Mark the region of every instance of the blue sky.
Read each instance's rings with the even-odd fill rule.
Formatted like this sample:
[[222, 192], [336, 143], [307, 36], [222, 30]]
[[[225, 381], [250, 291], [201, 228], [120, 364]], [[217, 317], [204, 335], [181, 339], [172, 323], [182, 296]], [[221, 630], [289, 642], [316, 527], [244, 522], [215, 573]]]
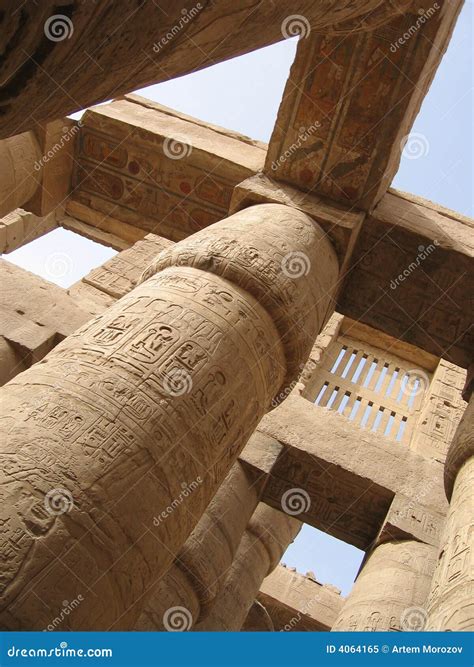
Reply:
[[[411, 132], [424, 147], [417, 159], [404, 157], [393, 183], [394, 187], [426, 198], [467, 215], [473, 215], [473, 168], [472, 159], [473, 137], [473, 87], [472, 36], [474, 5], [469, 0], [464, 6], [452, 40]], [[287, 40], [280, 43], [185, 77], [137, 91], [141, 95], [191, 115], [241, 132], [253, 138], [268, 141], [276, 118], [279, 104], [296, 48], [296, 40]], [[64, 287], [71, 285], [90, 270], [115, 254], [112, 250], [60, 229], [6, 256], [8, 260]], [[320, 581], [338, 586], [346, 595], [349, 591], [363, 555], [359, 550], [305, 526], [282, 560], [302, 573], [312, 569]]]

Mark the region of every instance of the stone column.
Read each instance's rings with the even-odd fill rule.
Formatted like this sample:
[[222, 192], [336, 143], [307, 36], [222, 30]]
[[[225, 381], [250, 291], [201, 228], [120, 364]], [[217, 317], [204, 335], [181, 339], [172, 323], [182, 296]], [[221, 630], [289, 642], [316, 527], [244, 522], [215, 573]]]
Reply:
[[[182, 548], [172, 566], [147, 597], [147, 602], [134, 628], [138, 631], [149, 630], [169, 630], [173, 619], [181, 618], [190, 627], [204, 618], [224, 585], [227, 571], [231, 565], [245, 529], [258, 503], [261, 487], [261, 480], [237, 460], [196, 527]], [[185, 615], [176, 614], [176, 609], [186, 609]]]
[[243, 536], [233, 563], [226, 578], [225, 587], [222, 593], [216, 600], [206, 619], [195, 627], [195, 631], [236, 631], [240, 630], [256, 597], [264, 579], [278, 564], [284, 552], [297, 535], [302, 525], [298, 520], [260, 502]]
[[424, 606], [428, 592], [435, 562], [436, 550], [433, 546], [412, 540], [384, 543], [376, 547], [368, 557], [357, 578], [353, 588], [332, 628], [333, 631], [381, 631], [422, 630], [426, 621], [426, 613]]
[[265, 606], [255, 599], [241, 628], [242, 631], [260, 631], [258, 632], [267, 631], [274, 631], [275, 629], [272, 619]]
[[1, 217], [22, 206], [35, 194], [40, 182], [41, 169], [35, 169], [35, 164], [39, 164], [41, 153], [39, 145], [32, 132], [26, 132], [0, 141], [0, 217]]
[[[167, 571], [275, 396], [287, 393], [332, 307], [339, 266], [328, 237], [309, 216], [283, 205], [262, 204], [246, 209], [202, 231], [162, 253], [143, 283], [58, 345], [49, 355], [2, 388], [1, 395], [0, 443], [2, 484], [0, 488], [2, 572], [0, 576], [0, 626], [7, 629], [42, 629], [63, 609], [63, 602], [81, 601], [62, 622], [61, 629], [121, 629], [120, 620], [156, 579]], [[164, 512], [169, 519], [156, 525], [153, 520]]]
[[445, 483], [446, 493], [450, 504], [441, 542], [441, 548], [427, 603], [428, 615], [427, 630], [474, 631], [474, 576], [473, 553], [474, 523], [473, 515], [474, 499], [474, 401], [472, 395], [449, 448], [445, 466]]

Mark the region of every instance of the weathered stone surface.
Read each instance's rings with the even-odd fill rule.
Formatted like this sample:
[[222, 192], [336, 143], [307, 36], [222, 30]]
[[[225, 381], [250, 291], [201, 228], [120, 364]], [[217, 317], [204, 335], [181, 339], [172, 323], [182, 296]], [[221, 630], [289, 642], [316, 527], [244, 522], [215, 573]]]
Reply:
[[0, 219], [0, 253], [9, 253], [37, 238], [55, 229], [58, 225], [55, 213], [43, 217], [39, 217], [25, 210], [18, 208]]
[[[386, 191], [397, 170], [404, 143], [450, 39], [455, 21], [462, 5], [462, 0], [441, 0], [420, 16], [419, 5], [413, 3], [410, 11], [396, 15], [391, 21], [372, 31], [350, 32], [343, 37], [326, 32], [314, 33], [300, 41], [296, 57], [285, 90], [267, 155], [265, 170], [269, 175], [308, 191], [369, 210], [377, 203]], [[410, 35], [401, 46], [398, 42], [408, 30]]]
[[39, 185], [41, 176], [40, 172], [35, 170], [34, 165], [41, 156], [40, 148], [33, 132], [25, 132], [0, 141], [0, 216], [4, 216], [21, 207], [33, 196]]
[[336, 631], [378, 631], [423, 630], [426, 623], [426, 611], [424, 607], [436, 559], [436, 547], [409, 540], [382, 544], [370, 553], [332, 629]]
[[242, 626], [241, 631], [273, 631], [275, 630], [273, 622], [265, 606], [259, 601], [255, 600], [252, 605]]
[[[52, 120], [117, 95], [194, 71], [267, 45], [311, 28], [351, 31], [379, 24], [406, 8], [410, 0], [387, 1], [381, 0], [297, 0], [289, 7], [265, 0], [257, 5], [249, 0], [237, 3], [226, 0], [216, 3], [199, 2], [187, 11], [171, 0], [162, 0], [158, 12], [155, 3], [123, 0], [119, 13], [113, 0], [104, 0], [99, 4], [66, 0], [59, 6], [50, 0], [38, 4], [27, 3], [18, 11], [17, 3], [11, 0], [4, 4], [5, 19], [1, 27], [3, 63], [0, 70], [2, 85], [2, 137], [32, 128], [41, 119]], [[293, 15], [299, 15], [296, 30], [291, 20]], [[34, 116], [31, 112], [31, 100], [35, 100]]]
[[[400, 493], [416, 503], [421, 513], [424, 505], [429, 513], [444, 515], [447, 509], [442, 480], [442, 465], [419, 456], [405, 446], [395, 444], [387, 438], [362, 429], [357, 429], [343, 416], [324, 408], [317, 407], [299, 396], [291, 395], [285, 402], [261, 421], [258, 430], [272, 437], [285, 446], [273, 470], [262, 499], [273, 507], [281, 508], [285, 498], [299, 502], [298, 518], [359, 548], [367, 549], [377, 536], [396, 494]], [[432, 528], [426, 523], [428, 542]], [[420, 525], [426, 525], [423, 518]]]
[[464, 368], [471, 362], [474, 339], [470, 302], [474, 289], [474, 251], [473, 232], [474, 222], [470, 219], [413, 196], [393, 191], [386, 195], [362, 226], [351, 261], [351, 267], [340, 293], [337, 308], [339, 312]]
[[446, 459], [444, 473], [446, 494], [449, 500], [451, 497], [456, 477], [463, 464], [469, 459], [474, 456], [474, 398], [471, 396], [449, 448]]
[[263, 166], [266, 146], [219, 128], [205, 125], [201, 122], [139, 97], [131, 96], [87, 111], [82, 121], [75, 167], [73, 200], [105, 214], [110, 214], [126, 223], [166, 236], [174, 240], [179, 240], [227, 216], [233, 187]]
[[438, 547], [445, 521], [445, 513], [435, 510], [425, 505], [422, 489], [414, 498], [408, 498], [401, 494], [396, 494], [380, 532], [376, 540], [376, 544], [387, 542], [414, 539]]
[[23, 352], [14, 346], [12, 343], [2, 336], [0, 336], [0, 386], [11, 380], [16, 375], [24, 370], [28, 367], [28, 363]]
[[343, 607], [344, 601], [339, 592], [335, 591], [333, 586], [323, 585], [310, 576], [305, 576], [289, 569], [280, 564], [275, 570], [264, 579], [257, 598], [266, 608], [273, 622], [276, 631], [329, 631]]
[[328, 235], [336, 251], [341, 268], [341, 275], [345, 272], [364, 218], [364, 213], [352, 209], [348, 207], [312, 194], [303, 192], [286, 184], [278, 182], [261, 173], [250, 177], [237, 185], [234, 189], [230, 206], [230, 212], [232, 213], [252, 205], [264, 203], [275, 203], [287, 205], [310, 215], [323, 229]]
[[38, 143], [40, 156], [34, 166], [39, 181], [39, 185], [31, 199], [25, 203], [25, 208], [38, 216], [45, 216], [53, 211], [62, 212], [64, 208], [71, 189], [75, 142], [80, 126], [77, 122], [68, 118], [63, 118], [47, 123], [35, 123], [34, 135]]
[[[227, 571], [231, 565], [244, 532], [250, 519], [256, 508], [265, 478], [263, 473], [255, 474], [239, 462], [236, 462], [217, 492], [194, 530], [178, 554], [173, 564], [166, 574], [145, 597], [147, 601], [134, 627], [135, 630], [170, 630], [170, 617], [177, 606], [185, 607], [188, 611], [189, 628], [204, 619], [223, 588]], [[252, 437], [245, 449], [252, 448]]]
[[474, 614], [473, 593], [474, 589], [473, 550], [474, 521], [473, 517], [474, 487], [474, 399], [471, 395], [468, 405], [459, 424], [448, 452], [445, 467], [445, 487], [450, 503], [447, 519], [442, 538], [438, 561], [428, 601], [429, 619], [429, 629], [442, 630], [474, 630]]
[[3, 358], [6, 364], [1, 373], [4, 378], [20, 372], [33, 363], [40, 360], [58, 343], [91, 318], [91, 312], [78, 303], [61, 288], [4, 260], [0, 260], [0, 281], [2, 285], [0, 292], [0, 335], [16, 348], [15, 354], [21, 356], [22, 364], [13, 366], [7, 361], [9, 355]]
[[[85, 598], [68, 620], [69, 628], [106, 628], [118, 620], [160, 574], [165, 573], [272, 400], [294, 377], [324, 321], [337, 275], [336, 257], [319, 227], [306, 214], [270, 204], [246, 210], [183, 243], [181, 254], [174, 256], [175, 247], [162, 253], [151, 277], [55, 348], [40, 364], [22, 374], [2, 389], [3, 470], [2, 501], [5, 566], [2, 573], [2, 627], [39, 628], [49, 625], [49, 609], [59, 609], [64, 599]], [[303, 278], [290, 277], [281, 270], [282, 259], [289, 250], [305, 252], [312, 268]], [[182, 496], [182, 484], [193, 486], [191, 495], [173, 510], [173, 519], [155, 526], [152, 519]], [[320, 300], [320, 312], [305, 320], [305, 330], [298, 326], [298, 312], [307, 315], [306, 304]]]
[[264, 578], [276, 567], [284, 552], [299, 532], [302, 524], [294, 518], [260, 503], [250, 521], [240, 543], [237, 553], [226, 577], [224, 589], [216, 600], [206, 619], [195, 627], [194, 631], [235, 631], [240, 630], [255, 599]]
[[474, 525], [473, 515], [474, 495], [474, 457], [470, 457], [462, 466], [457, 475], [451, 500], [435, 573], [432, 581], [430, 594], [427, 601], [428, 619], [427, 630], [474, 631], [474, 576], [472, 564]]

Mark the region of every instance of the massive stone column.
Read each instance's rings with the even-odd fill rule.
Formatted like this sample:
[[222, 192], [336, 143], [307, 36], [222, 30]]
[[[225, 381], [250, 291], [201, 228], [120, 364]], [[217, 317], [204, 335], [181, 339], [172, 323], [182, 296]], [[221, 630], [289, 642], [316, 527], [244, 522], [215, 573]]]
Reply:
[[181, 618], [180, 614], [174, 614], [177, 608], [186, 609], [185, 621], [190, 626], [204, 619], [216, 597], [223, 588], [227, 571], [231, 565], [243, 534], [259, 500], [259, 493], [263, 479], [237, 461], [232, 468], [196, 527], [180, 551], [172, 566], [147, 597], [147, 602], [134, 628], [136, 630], [166, 630], [172, 628], [173, 614], [175, 619]]
[[35, 164], [39, 164], [41, 153], [39, 145], [32, 132], [26, 132], [0, 141], [0, 217], [6, 215], [15, 209], [23, 206], [35, 193], [40, 182], [40, 170], [35, 169]]
[[98, 3], [75, 0], [28, 2], [19, 7], [17, 0], [5, 0], [2, 4], [3, 17], [0, 26], [0, 103], [2, 122], [0, 137], [35, 127], [40, 119], [51, 120], [130, 91], [186, 74], [296, 35], [307, 36], [311, 29], [327, 31], [333, 27], [339, 32], [362, 31], [381, 24], [404, 11], [413, 0], [294, 0], [291, 5], [262, 0], [257, 4], [247, 1], [193, 2], [186, 7], [174, 0], [160, 0], [159, 7], [151, 1], [121, 0], [120, 12], [116, 12], [116, 0], [102, 0]]
[[474, 401], [472, 395], [448, 451], [445, 467], [445, 488], [450, 504], [441, 542], [440, 552], [427, 603], [428, 617], [427, 630], [474, 631], [474, 577], [473, 554], [474, 522], [473, 518], [474, 496]]
[[[120, 629], [120, 620], [156, 579], [168, 569], [275, 396], [287, 393], [330, 311], [339, 268], [332, 246], [318, 225], [306, 215], [288, 207], [270, 204], [250, 207], [164, 251], [139, 286], [57, 346], [49, 355], [2, 388], [0, 432], [2, 484], [0, 488], [2, 572], [0, 576], [0, 626], [9, 629], [40, 629], [48, 626], [66, 601], [81, 600], [62, 625], [61, 629]], [[167, 521], [153, 521], [165, 512]]]
[[299, 520], [264, 504], [260, 503], [251, 519], [243, 536], [233, 563], [226, 578], [224, 590], [216, 600], [206, 619], [195, 627], [195, 631], [236, 631], [240, 630], [257, 595], [264, 578], [277, 566], [285, 550], [297, 535], [302, 525]]
[[368, 557], [341, 612], [332, 628], [333, 631], [381, 631], [422, 630], [426, 621], [426, 613], [423, 607], [428, 593], [436, 555], [436, 547], [413, 540], [384, 543], [376, 547]]

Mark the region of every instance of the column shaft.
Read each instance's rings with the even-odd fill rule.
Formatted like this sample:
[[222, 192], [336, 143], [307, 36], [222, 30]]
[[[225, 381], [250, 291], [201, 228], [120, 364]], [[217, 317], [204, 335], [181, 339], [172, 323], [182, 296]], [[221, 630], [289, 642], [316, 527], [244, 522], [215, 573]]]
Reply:
[[166, 630], [173, 610], [177, 607], [184, 607], [187, 611], [187, 623], [190, 627], [204, 618], [216, 597], [224, 586], [226, 573], [232, 562], [245, 529], [258, 503], [260, 486], [254, 476], [237, 460], [193, 532], [184, 545], [170, 569], [147, 596], [147, 601], [134, 629], [139, 630]]
[[257, 595], [264, 578], [276, 567], [286, 549], [296, 536], [301, 527], [301, 522], [262, 503], [257, 508], [243, 536], [233, 563], [226, 578], [225, 587], [204, 622], [196, 626], [196, 631], [236, 631], [240, 630]]
[[428, 614], [427, 630], [474, 631], [474, 569], [473, 550], [474, 528], [473, 510], [474, 504], [474, 401], [472, 396], [448, 451], [445, 469], [446, 490], [450, 503], [446, 524], [444, 528], [438, 560], [427, 604]]
[[412, 540], [397, 542], [388, 542], [377, 546], [367, 559], [341, 612], [332, 628], [337, 631], [391, 631], [423, 629], [426, 619], [425, 603], [435, 562], [436, 550], [433, 546]]
[[[293, 382], [331, 308], [338, 271], [336, 255], [321, 228], [305, 214], [281, 205], [259, 205], [245, 210], [185, 240], [160, 255], [146, 281], [57, 346], [47, 357], [3, 387], [1, 398], [0, 440], [2, 483], [0, 487], [3, 571], [0, 576], [0, 625], [5, 628], [41, 629], [48, 626], [66, 601], [82, 600], [61, 626], [73, 629], [120, 629], [120, 620], [156, 579], [168, 569], [271, 402]], [[305, 270], [295, 276], [286, 265], [288, 254], [305, 257]], [[165, 514], [169, 518], [155, 525], [154, 518]]]

